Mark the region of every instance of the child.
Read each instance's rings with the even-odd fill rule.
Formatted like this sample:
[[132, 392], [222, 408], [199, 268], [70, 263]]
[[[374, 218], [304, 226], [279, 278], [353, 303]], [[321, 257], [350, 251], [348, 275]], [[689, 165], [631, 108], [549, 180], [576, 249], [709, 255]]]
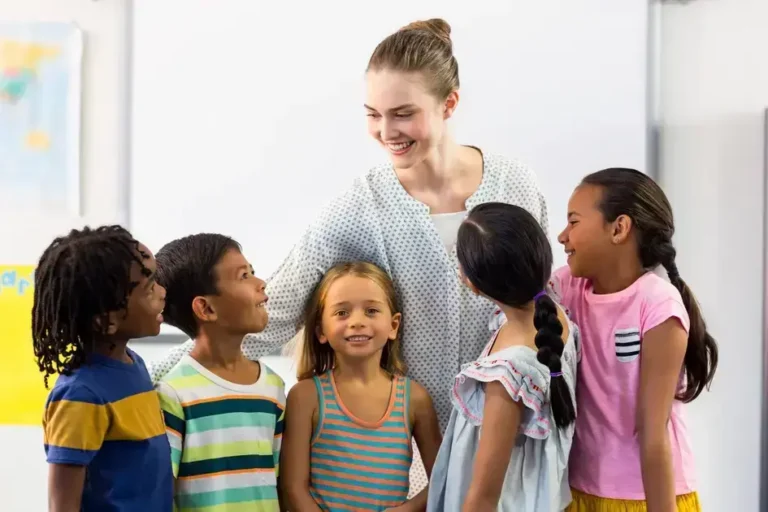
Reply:
[[106, 226], [93, 229], [72, 230], [68, 235], [56, 238], [43, 253], [36, 269], [32, 317], [32, 334], [35, 354], [47, 388], [49, 375], [60, 374], [46, 402], [43, 422], [45, 449], [49, 466], [49, 508], [53, 510], [168, 512], [172, 505], [172, 478], [169, 460], [170, 448], [166, 437], [158, 399], [143, 360], [127, 347], [127, 340], [156, 335], [160, 332], [165, 292], [155, 281], [155, 260], [150, 251], [121, 226]]
[[172, 452], [173, 475], [176, 479], [175, 502], [178, 511], [247, 510], [251, 512], [271, 512], [280, 510], [277, 487], [285, 401], [284, 383], [280, 377], [262, 363], [248, 360], [241, 352], [241, 343], [245, 334], [261, 332], [267, 325], [265, 283], [255, 276], [238, 243], [226, 236], [215, 234], [197, 234], [170, 242], [157, 253], [158, 281], [167, 289], [165, 321], [180, 329], [194, 340], [194, 348], [161, 380], [158, 387]]
[[412, 459], [411, 436], [415, 439], [428, 474], [431, 470], [440, 442], [440, 430], [430, 396], [422, 386], [406, 377], [400, 353], [399, 332], [402, 317], [397, 308], [394, 285], [385, 272], [370, 263], [354, 262], [337, 265], [326, 273], [308, 302], [305, 315], [304, 344], [298, 382], [288, 395], [285, 450], [282, 463], [284, 470], [283, 488], [291, 510], [305, 512], [361, 510], [415, 511], [424, 509], [427, 497], [425, 489], [408, 501], [409, 471]]
[[575, 383], [579, 353], [576, 329], [544, 291], [551, 273], [552, 253], [548, 239], [536, 219], [523, 208], [503, 203], [486, 203], [473, 208], [458, 231], [457, 252], [462, 278], [472, 291], [495, 302], [506, 318], [476, 361], [465, 366], [456, 378], [452, 393], [453, 409], [430, 483], [428, 512], [463, 511], [545, 512], [560, 511], [571, 501], [566, 472], [576, 413], [572, 389]]
[[[583, 332], [585, 349], [580, 373], [577, 399], [580, 410], [570, 465], [570, 478], [574, 499], [569, 511], [700, 511], [693, 473], [694, 465], [683, 413], [683, 403], [695, 399], [713, 379], [718, 357], [717, 345], [708, 332], [691, 290], [681, 278], [676, 265], [672, 239], [674, 228], [672, 209], [662, 190], [651, 178], [635, 170], [614, 168], [591, 174], [576, 188], [569, 202], [567, 228], [558, 236], [568, 255], [568, 266], [555, 272], [551, 283]], [[668, 271], [669, 283], [652, 271], [661, 264]]]

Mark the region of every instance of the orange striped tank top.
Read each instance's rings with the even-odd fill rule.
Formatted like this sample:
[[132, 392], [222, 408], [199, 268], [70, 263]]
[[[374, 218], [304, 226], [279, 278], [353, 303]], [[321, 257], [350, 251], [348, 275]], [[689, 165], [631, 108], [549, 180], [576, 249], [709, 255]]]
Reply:
[[320, 508], [326, 512], [347, 511], [379, 511], [402, 504], [407, 498], [409, 487], [409, 472], [412, 460], [411, 437], [408, 410], [410, 394], [410, 379], [398, 376], [394, 377], [388, 409], [377, 423], [366, 422], [356, 417], [345, 407], [340, 398], [331, 371], [320, 376], [314, 377], [319, 399], [319, 417], [310, 448], [310, 492]]

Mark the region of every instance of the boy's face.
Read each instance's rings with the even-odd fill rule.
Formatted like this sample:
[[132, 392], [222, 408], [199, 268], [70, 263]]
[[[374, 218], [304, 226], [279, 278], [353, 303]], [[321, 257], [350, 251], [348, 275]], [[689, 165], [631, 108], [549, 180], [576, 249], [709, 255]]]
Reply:
[[214, 268], [214, 272], [218, 294], [206, 297], [210, 304], [210, 308], [214, 314], [211, 319], [215, 324], [231, 333], [244, 335], [263, 331], [268, 323], [268, 315], [265, 307], [267, 300], [265, 292], [265, 282], [255, 276], [252, 267], [240, 251], [233, 249], [227, 251]]
[[145, 275], [138, 263], [133, 263], [131, 269], [131, 282], [138, 283], [131, 292], [128, 298], [126, 310], [113, 315], [114, 336], [127, 339], [133, 339], [158, 335], [163, 320], [162, 314], [165, 304], [166, 290], [155, 281], [156, 262], [154, 256], [146, 246], [139, 244], [140, 253], [148, 258], [142, 258], [144, 267], [150, 271], [150, 275]]

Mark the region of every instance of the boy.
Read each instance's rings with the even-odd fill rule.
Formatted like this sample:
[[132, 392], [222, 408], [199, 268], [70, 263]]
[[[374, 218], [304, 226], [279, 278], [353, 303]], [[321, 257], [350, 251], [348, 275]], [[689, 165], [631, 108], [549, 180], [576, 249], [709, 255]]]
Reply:
[[155, 260], [150, 251], [120, 226], [105, 226], [94, 229], [73, 230], [66, 236], [56, 238], [42, 255], [36, 269], [32, 317], [32, 333], [34, 352], [47, 388], [49, 375], [60, 374], [47, 400], [43, 420], [45, 450], [49, 465], [48, 498], [50, 511], [121, 512], [167, 512], [172, 506], [173, 482], [169, 457], [170, 451], [157, 396], [142, 358], [127, 347], [128, 339], [158, 335], [161, 326], [165, 292], [155, 281]]
[[253, 275], [253, 269], [242, 254], [239, 244], [226, 236], [215, 234], [198, 234], [170, 242], [157, 253], [158, 280], [167, 290], [164, 318], [166, 322], [182, 330], [195, 341], [195, 347], [157, 384], [171, 448], [173, 473], [176, 478], [175, 502], [178, 510], [271, 512], [280, 510], [277, 487], [280, 451], [284, 420], [285, 394], [283, 380], [262, 363], [248, 360], [241, 352], [242, 339], [247, 334], [263, 331], [267, 323], [265, 283]]

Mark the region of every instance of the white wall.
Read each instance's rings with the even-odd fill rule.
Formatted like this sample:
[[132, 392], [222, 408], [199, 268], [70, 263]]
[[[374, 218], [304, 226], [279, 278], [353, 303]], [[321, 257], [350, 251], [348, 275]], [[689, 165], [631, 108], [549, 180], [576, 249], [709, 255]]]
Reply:
[[[83, 85], [82, 132], [83, 206], [88, 222], [97, 223], [121, 222], [125, 217], [125, 195], [121, 193], [127, 154], [126, 95], [128, 82], [127, 54], [128, 0], [0, 0], [0, 21], [47, 21], [76, 22], [85, 32]], [[3, 512], [36, 512], [46, 510], [47, 472], [42, 444], [42, 434], [40, 428], [0, 427], [0, 492]], [[0, 222], [0, 261], [9, 264], [33, 264], [53, 237], [82, 222], [75, 219], [51, 218], [22, 223]], [[0, 392], [11, 392], [3, 386]]]
[[[668, 5], [663, 8], [662, 104], [664, 115], [660, 177], [676, 210], [678, 230], [679, 268], [698, 296], [721, 348], [721, 365], [712, 391], [690, 406], [690, 420], [705, 511], [758, 511], [758, 486], [761, 383], [761, 314], [762, 222], [761, 109], [768, 105], [768, 32], [764, 28], [768, 7], [766, 0], [697, 0], [686, 6]], [[127, 146], [125, 126], [127, 71], [127, 0], [0, 0], [0, 19], [77, 21], [86, 32], [83, 134], [84, 197], [86, 210], [103, 221], [120, 220], [124, 206], [120, 192]], [[38, 512], [46, 509], [46, 474], [40, 429], [4, 428], [0, 428], [0, 489], [4, 512]], [[0, 236], [17, 235], [25, 244], [0, 244], [0, 261], [30, 261], [62, 226], [52, 226], [24, 232], [0, 222]], [[147, 356], [166, 347], [141, 345], [135, 347]]]
[[696, 0], [686, 5], [667, 5], [663, 8], [661, 77], [663, 124], [662, 128], [661, 179], [676, 213], [678, 261], [682, 277], [688, 281], [702, 305], [711, 332], [719, 342], [721, 361], [712, 389], [688, 408], [700, 482], [699, 487], [705, 511], [759, 511], [760, 405], [765, 393], [762, 389], [762, 305], [763, 225], [762, 112], [768, 105], [768, 2], [764, 0]]

